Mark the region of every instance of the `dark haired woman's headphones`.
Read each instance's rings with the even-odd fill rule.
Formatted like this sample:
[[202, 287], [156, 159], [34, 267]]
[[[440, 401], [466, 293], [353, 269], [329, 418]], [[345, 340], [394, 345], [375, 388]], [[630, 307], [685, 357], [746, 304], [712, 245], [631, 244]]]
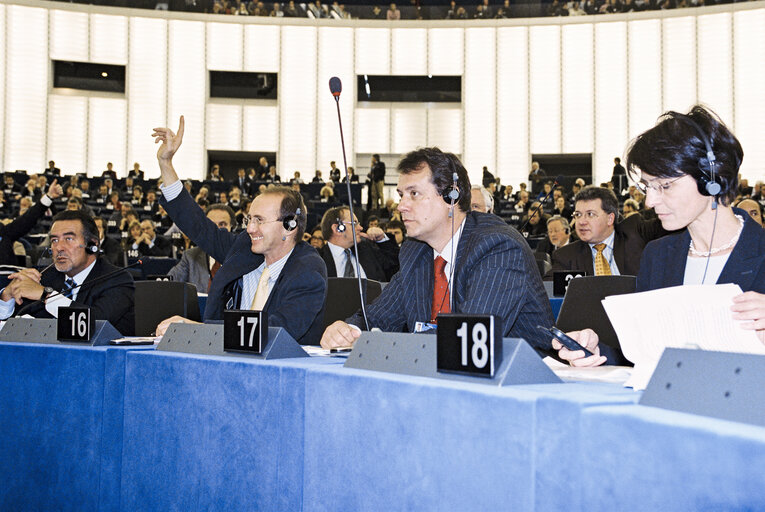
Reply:
[[683, 120], [688, 124], [694, 127], [705, 146], [706, 150], [706, 159], [702, 158], [698, 160], [698, 167], [701, 172], [697, 179], [697, 184], [699, 193], [705, 196], [711, 196], [716, 198], [722, 191], [722, 185], [717, 181], [716, 172], [717, 163], [715, 155], [713, 151], [710, 139], [697, 123], [691, 118], [685, 115], [682, 115], [677, 118]]
[[295, 230], [298, 226], [298, 218], [301, 214], [301, 209], [298, 207], [294, 215], [288, 216], [283, 219], [283, 226], [287, 231], [291, 231]]

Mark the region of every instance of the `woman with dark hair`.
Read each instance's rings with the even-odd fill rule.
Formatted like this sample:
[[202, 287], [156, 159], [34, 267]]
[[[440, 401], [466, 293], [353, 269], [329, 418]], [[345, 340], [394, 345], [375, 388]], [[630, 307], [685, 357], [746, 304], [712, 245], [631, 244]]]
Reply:
[[[756, 331], [759, 338], [765, 344], [765, 231], [742, 210], [731, 207], [738, 185], [738, 174], [743, 155], [742, 147], [734, 135], [712, 112], [701, 106], [696, 106], [686, 115], [675, 112], [666, 112], [654, 127], [639, 136], [631, 143], [627, 153], [627, 172], [646, 195], [646, 206], [654, 209], [665, 230], [684, 230], [649, 243], [644, 250], [637, 279], [637, 292], [687, 284], [738, 284], [744, 292], [735, 298], [731, 307], [733, 318], [742, 321], [742, 328]], [[570, 351], [553, 342], [561, 357], [575, 366], [593, 366], [605, 363], [609, 354], [602, 355], [599, 349], [597, 334], [588, 329], [569, 334], [595, 354], [584, 359], [582, 351]]]

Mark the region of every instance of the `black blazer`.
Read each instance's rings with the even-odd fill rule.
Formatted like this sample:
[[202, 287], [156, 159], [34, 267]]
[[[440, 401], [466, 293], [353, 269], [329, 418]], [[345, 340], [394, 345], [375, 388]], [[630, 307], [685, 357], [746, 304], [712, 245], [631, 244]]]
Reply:
[[[264, 260], [264, 256], [251, 252], [251, 240], [246, 231], [236, 234], [220, 229], [208, 219], [187, 191], [183, 190], [177, 198], [169, 202], [163, 197], [160, 202], [182, 231], [204, 251], [222, 264], [211, 284], [205, 311], [205, 320], [222, 320], [224, 309], [238, 309], [242, 290], [242, 277], [259, 266]], [[302, 344], [319, 344], [323, 330], [323, 319], [327, 289], [327, 277], [325, 264], [314, 248], [301, 240], [294, 248], [266, 302], [264, 310], [268, 316], [269, 326], [285, 328], [295, 340]]]
[[[358, 243], [359, 261], [365, 272], [368, 279], [384, 282], [388, 282], [393, 275], [398, 271], [398, 247], [394, 239], [390, 239], [380, 243], [368, 241], [363, 241]], [[318, 250], [326, 265], [328, 277], [338, 277], [335, 262], [328, 244]]]
[[[131, 336], [135, 331], [134, 296], [134, 283], [131, 274], [125, 269], [105, 280], [97, 282], [91, 286], [87, 285], [98, 278], [118, 269], [103, 258], [99, 257], [77, 294], [77, 301], [73, 302], [72, 306], [90, 307], [92, 315], [99, 320], [108, 320], [121, 334]], [[42, 285], [51, 287], [55, 290], [63, 290], [66, 275], [52, 268], [43, 274], [41, 281]], [[28, 313], [39, 318], [52, 318], [43, 303], [32, 307]], [[19, 308], [23, 307], [32, 301], [24, 300]]]
[[17, 259], [14, 253], [13, 247], [14, 242], [28, 233], [32, 230], [43, 216], [48, 208], [38, 201], [22, 215], [6, 225], [0, 224], [0, 264], [6, 264], [17, 265]]

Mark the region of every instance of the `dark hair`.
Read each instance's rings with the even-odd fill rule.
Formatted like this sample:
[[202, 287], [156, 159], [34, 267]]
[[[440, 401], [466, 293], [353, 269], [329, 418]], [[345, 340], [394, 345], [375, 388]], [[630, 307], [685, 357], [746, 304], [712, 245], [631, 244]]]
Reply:
[[78, 207], [80, 207], [81, 208], [83, 204], [83, 201], [79, 198], [75, 196], [71, 196], [67, 201], [67, 203], [73, 202], [77, 203]]
[[391, 220], [386, 224], [385, 228], [386, 230], [391, 229], [397, 228], [401, 230], [402, 234], [406, 235], [406, 228], [404, 223], [400, 221], [396, 220]]
[[460, 195], [457, 205], [461, 211], [468, 212], [471, 208], [471, 184], [466, 170], [455, 154], [444, 152], [435, 146], [430, 148], [421, 148], [411, 152], [404, 156], [397, 166], [400, 174], [408, 174], [420, 171], [425, 163], [430, 169], [432, 174], [431, 181], [435, 186], [438, 194], [442, 196], [453, 187], [453, 174], [457, 173], [457, 185]]
[[80, 221], [82, 228], [82, 234], [86, 244], [98, 246], [100, 241], [99, 230], [92, 215], [83, 210], [65, 210], [60, 212], [53, 217], [51, 226], [59, 221], [75, 220]]
[[236, 227], [236, 214], [228, 205], [220, 203], [216, 203], [209, 206], [205, 209], [205, 215], [209, 214], [209, 212], [217, 210], [223, 211], [229, 215], [230, 221], [230, 225], [232, 229]]
[[618, 201], [613, 191], [609, 189], [592, 185], [589, 185], [582, 188], [580, 192], [575, 197], [575, 203], [581, 201], [588, 201], [600, 199], [601, 203], [601, 208], [608, 214], [614, 214], [614, 221], [616, 221], [618, 214]]
[[[273, 195], [275, 194], [282, 195], [282, 201], [280, 207], [279, 220], [283, 221], [295, 216], [297, 221], [296, 235], [295, 240], [297, 242], [301, 240], [306, 228], [307, 222], [307, 210], [302, 196], [299, 192], [295, 191], [288, 187], [282, 186], [275, 186], [266, 189], [261, 195]], [[299, 207], [301, 213], [295, 215]]]
[[337, 223], [341, 216], [343, 211], [347, 211], [349, 210], [348, 206], [339, 206], [337, 207], [333, 207], [326, 211], [322, 218], [320, 226], [321, 227], [322, 235], [326, 241], [329, 241], [332, 234], [332, 225]]
[[671, 178], [688, 175], [699, 181], [709, 173], [709, 164], [704, 137], [707, 138], [715, 155], [715, 179], [721, 186], [720, 201], [727, 206], [735, 197], [738, 185], [738, 172], [743, 156], [743, 149], [734, 135], [712, 111], [700, 105], [695, 105], [687, 115], [672, 111], [668, 111], [661, 116], [654, 127], [640, 135], [631, 142], [627, 152], [627, 172], [634, 181], [640, 172], [659, 178]]

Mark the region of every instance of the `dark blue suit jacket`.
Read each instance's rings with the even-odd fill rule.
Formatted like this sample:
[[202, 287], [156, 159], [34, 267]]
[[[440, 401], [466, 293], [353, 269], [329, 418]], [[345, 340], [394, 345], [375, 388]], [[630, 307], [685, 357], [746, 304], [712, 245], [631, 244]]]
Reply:
[[[745, 220], [744, 228], [740, 237], [729, 257], [716, 284], [736, 283], [745, 291], [754, 291], [765, 294], [765, 229], [752, 220], [747, 213], [734, 207], [736, 213], [743, 216]], [[678, 234], [671, 235], [649, 243], [644, 251], [637, 280], [637, 292], [667, 287], [682, 285], [686, 266], [691, 234], [686, 230]]]
[[[502, 327], [503, 336], [523, 338], [537, 348], [550, 349], [550, 338], [535, 326], [541, 325], [548, 327], [554, 324], [551, 309], [532, 251], [520, 234], [499, 218], [491, 214], [471, 212], [467, 215], [455, 256], [456, 262], [453, 279], [453, 312], [468, 313], [493, 314]], [[402, 245], [399, 254], [400, 270], [393, 277], [382, 293], [367, 309], [370, 326], [393, 332], [412, 332], [417, 321], [428, 322], [430, 318], [434, 283], [434, 267], [433, 248], [422, 242], [408, 238]], [[358, 313], [347, 321], [363, 329], [363, 317]]]
[[[264, 257], [251, 251], [251, 239], [245, 231], [236, 235], [218, 227], [208, 219], [187, 191], [183, 190], [177, 198], [169, 202], [162, 198], [161, 204], [182, 231], [204, 251], [222, 264], [212, 281], [205, 310], [205, 320], [222, 320], [224, 309], [238, 309], [242, 288], [242, 277], [262, 264]], [[269, 326], [285, 328], [295, 340], [302, 344], [318, 344], [323, 332], [323, 319], [327, 289], [327, 277], [325, 264], [314, 248], [301, 241], [295, 246], [264, 306], [264, 310], [268, 316]]]

